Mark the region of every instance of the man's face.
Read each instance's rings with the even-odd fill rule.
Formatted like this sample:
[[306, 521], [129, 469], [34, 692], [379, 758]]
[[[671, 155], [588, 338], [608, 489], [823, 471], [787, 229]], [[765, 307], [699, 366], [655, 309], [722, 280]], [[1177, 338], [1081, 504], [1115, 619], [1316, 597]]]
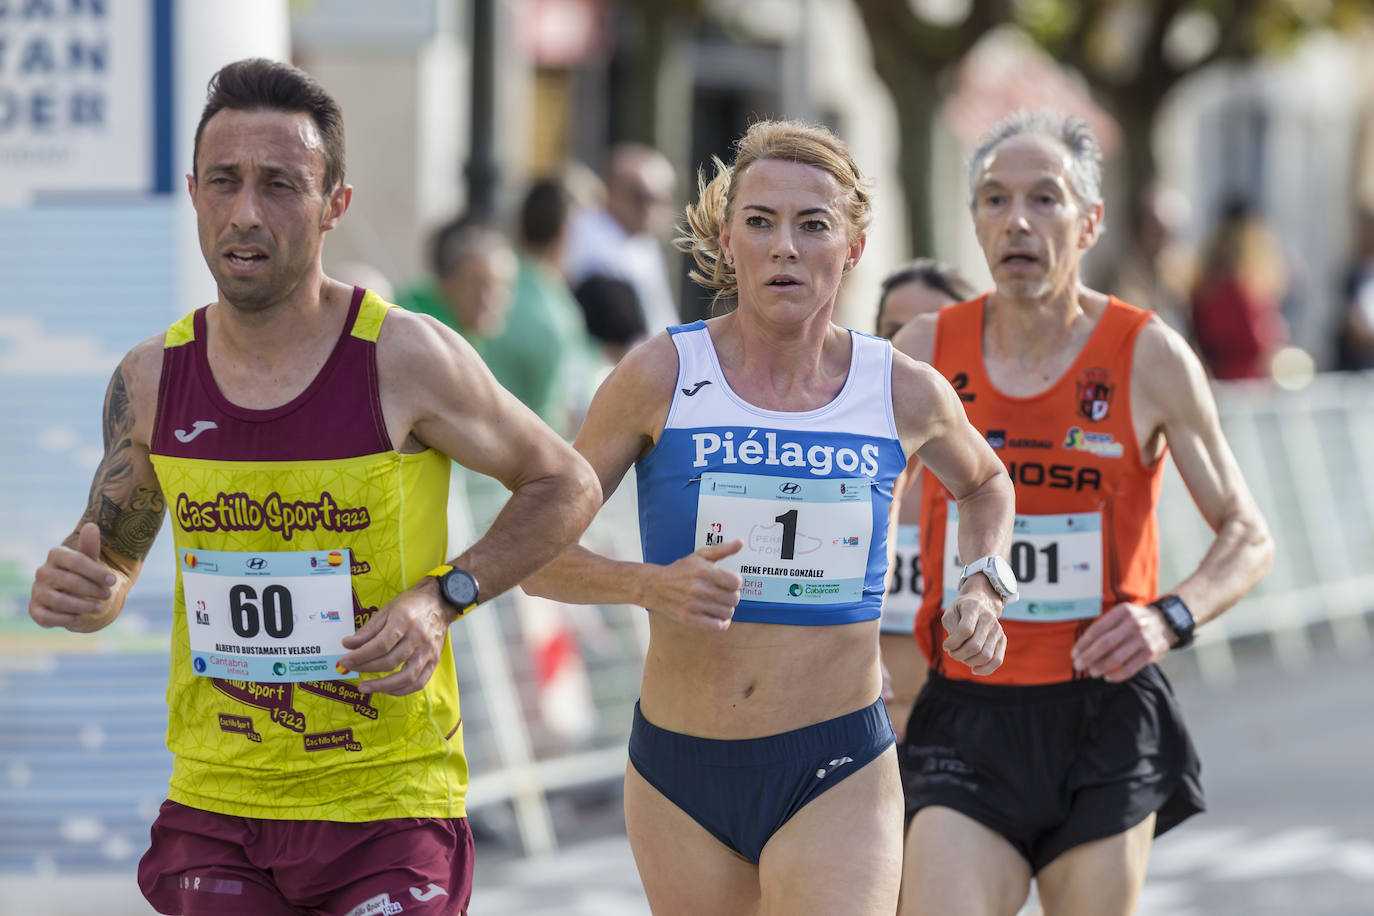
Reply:
[[505, 326], [511, 287], [516, 269], [514, 255], [506, 248], [490, 247], [472, 251], [462, 256], [454, 270], [440, 281], [441, 292], [452, 308], [463, 331], [477, 338], [491, 338], [500, 334]]
[[918, 280], [912, 280], [894, 288], [883, 298], [878, 323], [878, 335], [891, 340], [902, 327], [919, 315], [933, 313], [956, 301], [942, 292], [932, 288]]
[[324, 233], [338, 224], [351, 196], [351, 189], [341, 185], [326, 195], [323, 186], [324, 159], [321, 138], [309, 114], [266, 110], [220, 110], [205, 124], [194, 174], [187, 176], [202, 252], [224, 300], [241, 309], [259, 311], [286, 299], [318, 268]]
[[1084, 214], [1073, 194], [1069, 180], [1072, 157], [1060, 142], [1039, 134], [1021, 134], [1001, 143], [984, 161], [975, 189], [972, 210], [976, 234], [999, 294], [1011, 299], [1036, 301], [1052, 297], [1076, 285], [1082, 256], [1095, 241], [1102, 208]]
[[607, 208], [629, 236], [656, 233], [670, 220], [673, 189], [675, 181], [671, 168], [667, 162], [645, 157], [618, 166], [608, 182], [607, 195]]

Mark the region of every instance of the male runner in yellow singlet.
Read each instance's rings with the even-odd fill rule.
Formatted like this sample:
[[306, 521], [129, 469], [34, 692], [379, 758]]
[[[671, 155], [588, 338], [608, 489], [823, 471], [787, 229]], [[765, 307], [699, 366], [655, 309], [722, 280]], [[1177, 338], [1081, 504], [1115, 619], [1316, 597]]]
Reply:
[[[526, 577], [580, 535], [601, 500], [598, 480], [578, 454], [495, 382], [470, 347], [436, 321], [389, 306], [374, 294], [323, 275], [322, 240], [345, 216], [353, 189], [344, 182], [343, 117], [329, 93], [296, 68], [258, 58], [227, 65], [212, 78], [188, 180], [204, 256], [218, 285], [218, 299], [130, 350], [113, 375], [104, 407], [104, 451], [80, 525], [36, 573], [29, 614], [42, 626], [94, 632], [117, 618], [167, 508], [171, 510], [178, 569], [172, 638], [168, 743], [175, 757], [171, 785], [138, 872], [142, 891], [159, 912], [193, 914], [464, 913], [470, 895], [473, 845], [465, 817], [467, 769], [448, 626], [459, 616]], [[514, 494], [485, 536], [456, 558], [444, 561], [449, 458], [502, 481]]]

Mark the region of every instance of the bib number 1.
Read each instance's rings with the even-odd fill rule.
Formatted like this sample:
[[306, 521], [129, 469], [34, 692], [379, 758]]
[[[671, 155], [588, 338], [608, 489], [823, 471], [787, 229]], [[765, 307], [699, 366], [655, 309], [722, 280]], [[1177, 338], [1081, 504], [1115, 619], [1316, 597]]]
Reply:
[[748, 600], [794, 605], [831, 605], [857, 602], [861, 597], [867, 568], [873, 525], [870, 481], [863, 478], [810, 480], [784, 477], [707, 472], [701, 477], [697, 508], [698, 529], [695, 546], [699, 548], [737, 538], [745, 542], [742, 551], [718, 562], [740, 573], [744, 581], [740, 594]]

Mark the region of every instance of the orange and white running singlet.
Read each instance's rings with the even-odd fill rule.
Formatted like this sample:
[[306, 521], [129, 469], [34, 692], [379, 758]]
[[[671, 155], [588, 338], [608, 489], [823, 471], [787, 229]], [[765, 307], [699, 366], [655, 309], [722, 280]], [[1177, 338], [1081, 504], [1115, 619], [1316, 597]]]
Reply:
[[[1050, 389], [1031, 397], [1014, 397], [996, 390], [986, 374], [982, 354], [986, 295], [939, 312], [932, 365], [956, 388], [970, 420], [1006, 464], [1015, 487], [1017, 515], [1010, 560], [1020, 585], [1020, 599], [1006, 607], [1001, 621], [1008, 640], [1004, 665], [979, 683], [1034, 684], [1068, 681], [1083, 675], [1072, 667], [1070, 651], [1079, 634], [1099, 615], [1119, 602], [1145, 602], [1156, 597], [1158, 566], [1158, 532], [1155, 509], [1159, 496], [1162, 462], [1145, 468], [1132, 422], [1129, 384], [1137, 335], [1153, 314], [1112, 298], [1074, 364]], [[926, 583], [914, 634], [932, 668], [949, 679], [974, 679], [970, 669], [943, 653], [942, 609], [954, 597], [964, 560], [957, 552], [957, 507], [947, 491], [928, 470], [923, 479], [920, 524]]]

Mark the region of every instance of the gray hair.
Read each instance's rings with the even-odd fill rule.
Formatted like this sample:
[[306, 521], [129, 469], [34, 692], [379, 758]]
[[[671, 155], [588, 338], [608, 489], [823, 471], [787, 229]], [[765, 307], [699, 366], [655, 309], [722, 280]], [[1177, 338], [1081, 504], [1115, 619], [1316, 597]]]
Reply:
[[973, 203], [980, 171], [985, 161], [1003, 142], [1022, 134], [1040, 134], [1056, 140], [1066, 148], [1071, 158], [1068, 181], [1078, 204], [1085, 213], [1102, 203], [1102, 154], [1101, 149], [1087, 122], [1081, 118], [1044, 110], [1020, 110], [996, 123], [987, 133], [968, 161], [969, 203]]

